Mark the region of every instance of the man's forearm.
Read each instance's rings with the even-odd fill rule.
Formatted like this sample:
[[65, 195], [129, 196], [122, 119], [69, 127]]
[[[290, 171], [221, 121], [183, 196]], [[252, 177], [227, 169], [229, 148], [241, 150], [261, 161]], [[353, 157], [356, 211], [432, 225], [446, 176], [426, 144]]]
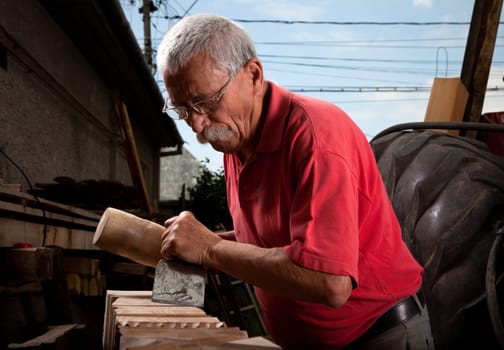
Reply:
[[351, 292], [352, 287], [350, 278], [346, 276], [333, 275], [304, 268], [292, 262], [282, 248], [262, 248], [252, 245], [223, 240], [210, 249], [205, 263], [207, 267], [221, 271], [250, 284], [257, 286], [274, 294], [290, 298], [325, 304], [336, 307], [340, 306], [345, 303]]
[[234, 230], [231, 231], [215, 232], [218, 236], [226, 240], [236, 241], [235, 234]]

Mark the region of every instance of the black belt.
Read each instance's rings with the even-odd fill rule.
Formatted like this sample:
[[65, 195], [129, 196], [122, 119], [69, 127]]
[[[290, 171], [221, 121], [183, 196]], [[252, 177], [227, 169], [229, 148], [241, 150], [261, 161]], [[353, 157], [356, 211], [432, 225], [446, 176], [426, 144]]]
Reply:
[[[420, 313], [420, 309], [413, 296], [401, 300], [379, 317], [371, 327], [362, 336], [358, 338], [356, 342], [362, 342], [371, 339], [392, 328]], [[423, 305], [423, 299], [421, 295], [418, 295], [420, 301]]]

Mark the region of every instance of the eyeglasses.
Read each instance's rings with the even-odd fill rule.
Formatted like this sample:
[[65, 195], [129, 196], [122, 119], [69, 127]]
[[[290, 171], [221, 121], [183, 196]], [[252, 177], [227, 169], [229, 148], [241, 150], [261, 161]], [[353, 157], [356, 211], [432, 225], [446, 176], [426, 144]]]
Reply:
[[208, 98], [194, 103], [189, 106], [191, 107], [181, 106], [176, 106], [172, 104], [169, 98], [166, 99], [162, 112], [165, 113], [172, 118], [178, 120], [184, 120], [188, 119], [190, 114], [190, 109], [200, 115], [207, 114], [214, 112], [217, 108], [224, 94], [226, 88], [234, 76], [230, 76], [226, 83], [216, 92]]

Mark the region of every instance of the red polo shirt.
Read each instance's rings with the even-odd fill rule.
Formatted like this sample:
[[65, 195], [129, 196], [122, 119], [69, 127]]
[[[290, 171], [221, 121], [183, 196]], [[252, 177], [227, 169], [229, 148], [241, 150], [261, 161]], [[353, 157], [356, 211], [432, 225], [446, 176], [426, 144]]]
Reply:
[[275, 341], [285, 349], [336, 349], [350, 343], [364, 333], [381, 314], [398, 300], [415, 293], [420, 288], [422, 268], [415, 260], [402, 240], [400, 228], [382, 181], [373, 153], [365, 136], [344, 112], [330, 103], [294, 94], [269, 82], [270, 103], [263, 108], [264, 125], [256, 151], [243, 166], [235, 154], [224, 155], [224, 164], [228, 201], [237, 240], [267, 248], [282, 247], [294, 263], [309, 269], [335, 274], [351, 276], [356, 286], [347, 302], [338, 308], [279, 297], [259, 288], [256, 292], [268, 330]]

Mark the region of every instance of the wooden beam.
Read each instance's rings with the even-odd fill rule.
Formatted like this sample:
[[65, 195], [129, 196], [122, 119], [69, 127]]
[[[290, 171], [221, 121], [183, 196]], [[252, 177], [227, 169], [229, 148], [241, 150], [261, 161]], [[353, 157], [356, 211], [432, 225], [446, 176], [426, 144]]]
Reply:
[[20, 221], [24, 221], [63, 227], [73, 229], [83, 230], [93, 232], [95, 231], [97, 224], [95, 221], [91, 221], [86, 219], [82, 219], [60, 214], [49, 212], [45, 212], [45, 216], [39, 209], [36, 209], [19, 204], [0, 201], [0, 215], [3, 217], [9, 217]]
[[118, 103], [114, 103], [115, 113], [120, 127], [122, 139], [125, 149], [128, 163], [133, 183], [140, 193], [141, 199], [144, 205], [144, 209], [149, 216], [153, 216], [154, 212], [153, 207], [148, 193], [139, 155], [128, 112], [126, 107], [123, 102]]
[[69, 205], [48, 200], [41, 198], [37, 198], [29, 194], [22, 192], [14, 191], [4, 188], [0, 188], [0, 202], [6, 202], [19, 204], [24, 207], [28, 207], [55, 213], [68, 216], [68, 217], [81, 218], [85, 220], [95, 222], [94, 227], [98, 223], [101, 216], [90, 211]]
[[59, 325], [49, 328], [47, 332], [33, 339], [31, 339], [22, 343], [12, 343], [8, 345], [8, 349], [39, 349], [46, 348], [50, 349], [63, 348], [69, 341], [64, 341], [63, 337], [68, 333], [75, 329], [82, 328], [82, 325], [74, 324], [70, 324], [66, 325]]
[[503, 0], [475, 0], [471, 22], [464, 58], [461, 74], [461, 79], [469, 92], [469, 96], [464, 115], [463, 121], [470, 122], [479, 122], [481, 116], [488, 79], [496, 38], [502, 8]]

